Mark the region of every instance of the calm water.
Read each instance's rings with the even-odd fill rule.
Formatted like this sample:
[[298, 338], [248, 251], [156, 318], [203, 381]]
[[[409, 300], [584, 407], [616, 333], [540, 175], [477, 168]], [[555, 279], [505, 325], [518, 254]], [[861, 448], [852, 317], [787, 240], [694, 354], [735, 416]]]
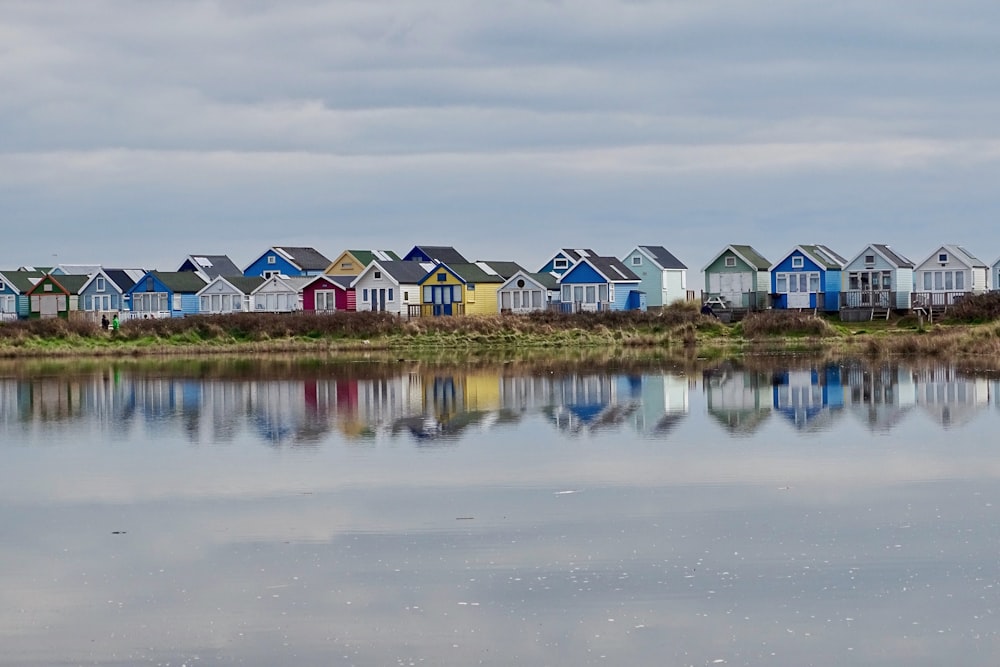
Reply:
[[233, 362], [172, 367], [121, 366], [0, 368], [0, 664], [5, 665], [789, 665], [995, 665], [1000, 654], [1000, 463], [999, 377], [936, 364], [794, 363], [662, 368], [389, 365]]

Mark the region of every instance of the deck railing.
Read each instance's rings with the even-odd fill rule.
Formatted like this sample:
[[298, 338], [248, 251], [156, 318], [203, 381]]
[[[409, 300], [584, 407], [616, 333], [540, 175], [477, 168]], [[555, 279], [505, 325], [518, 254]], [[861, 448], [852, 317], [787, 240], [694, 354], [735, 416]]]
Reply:
[[853, 290], [840, 293], [840, 308], [872, 308], [883, 309], [888, 308], [892, 309], [896, 308], [897, 300], [897, 292], [889, 290]]
[[0, 312], [0, 321], [15, 321], [19, 318], [16, 312]]
[[761, 311], [771, 307], [770, 295], [765, 292], [752, 291], [738, 294], [715, 292], [702, 292], [702, 305], [707, 304], [714, 308], [721, 308], [739, 310]]
[[171, 311], [126, 311], [121, 314], [120, 319], [123, 320], [148, 319], [167, 319], [171, 317]]
[[918, 308], [938, 310], [943, 310], [952, 305], [956, 304], [970, 292], [966, 291], [943, 291], [939, 292], [914, 292], [911, 296], [911, 304], [912, 308]]
[[[450, 303], [451, 313], [444, 313], [444, 306], [439, 304], [408, 304], [407, 309], [408, 318], [443, 316], [458, 316], [466, 314], [464, 304], [460, 303]], [[437, 308], [437, 314], [434, 312]]]

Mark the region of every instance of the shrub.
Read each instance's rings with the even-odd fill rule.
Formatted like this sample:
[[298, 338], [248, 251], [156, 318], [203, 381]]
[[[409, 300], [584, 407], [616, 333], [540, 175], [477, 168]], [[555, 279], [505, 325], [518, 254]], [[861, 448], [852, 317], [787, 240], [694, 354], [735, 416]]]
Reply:
[[751, 313], [742, 322], [742, 331], [744, 336], [749, 339], [773, 336], [789, 336], [800, 335], [820, 337], [831, 337], [837, 335], [835, 329], [824, 319], [813, 314], [794, 311], [771, 310], [758, 313]]

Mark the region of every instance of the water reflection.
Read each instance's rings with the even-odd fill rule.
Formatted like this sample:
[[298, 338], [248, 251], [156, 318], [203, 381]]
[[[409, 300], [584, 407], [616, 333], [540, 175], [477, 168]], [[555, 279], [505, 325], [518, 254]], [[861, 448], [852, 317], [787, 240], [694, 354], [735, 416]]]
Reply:
[[84, 372], [7, 376], [0, 380], [0, 421], [7, 436], [89, 428], [121, 433], [176, 429], [192, 442], [228, 443], [247, 431], [268, 445], [311, 446], [334, 434], [353, 440], [411, 437], [419, 443], [458, 441], [466, 432], [517, 423], [530, 414], [541, 414], [555, 430], [569, 436], [626, 430], [651, 438], [667, 438], [690, 412], [690, 391], [705, 394], [705, 411], [729, 436], [751, 436], [774, 414], [802, 433], [830, 430], [841, 415], [852, 414], [872, 432], [890, 432], [917, 408], [944, 429], [963, 425], [996, 400], [998, 382], [993, 375], [964, 371], [943, 363], [807, 361], [776, 367], [773, 362], [728, 363], [677, 371], [537, 371], [506, 366], [466, 369], [432, 366], [381, 367], [366, 374], [339, 375], [336, 369], [300, 370], [285, 378], [280, 371], [249, 377], [187, 377], [109, 365]]
[[558, 664], [806, 665], [819, 664], [940, 665], [962, 655], [962, 665], [994, 665], [1000, 642], [995, 622], [996, 554], [1000, 549], [1000, 467], [995, 458], [999, 375], [937, 362], [749, 359], [739, 362], [675, 366], [644, 364], [218, 363], [0, 368], [0, 523], [4, 528], [0, 549], [0, 665], [241, 664], [245, 665]]

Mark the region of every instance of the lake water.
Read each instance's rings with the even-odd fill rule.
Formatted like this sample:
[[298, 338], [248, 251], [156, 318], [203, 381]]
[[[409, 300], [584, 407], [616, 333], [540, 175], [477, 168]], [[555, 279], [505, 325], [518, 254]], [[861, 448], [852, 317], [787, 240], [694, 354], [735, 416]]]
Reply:
[[321, 361], [274, 360], [156, 364], [0, 365], [0, 664], [5, 665], [890, 665], [996, 665], [1000, 652], [1000, 375], [937, 363], [770, 361], [676, 367], [633, 364], [331, 364]]

